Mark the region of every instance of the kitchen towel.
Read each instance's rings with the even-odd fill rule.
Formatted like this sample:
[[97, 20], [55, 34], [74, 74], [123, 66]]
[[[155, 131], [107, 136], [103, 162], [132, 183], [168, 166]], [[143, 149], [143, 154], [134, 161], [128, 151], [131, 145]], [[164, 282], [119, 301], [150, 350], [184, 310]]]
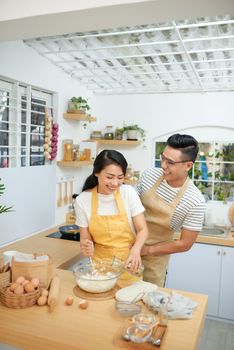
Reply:
[[171, 296], [169, 293], [158, 291], [153, 291], [155, 292], [150, 292], [143, 296], [143, 302], [151, 309], [158, 312], [162, 306], [162, 302], [166, 304], [167, 308], [168, 318], [171, 319], [191, 319], [193, 311], [197, 308], [197, 302], [196, 302], [189, 298], [177, 293], [174, 291], [172, 291]]

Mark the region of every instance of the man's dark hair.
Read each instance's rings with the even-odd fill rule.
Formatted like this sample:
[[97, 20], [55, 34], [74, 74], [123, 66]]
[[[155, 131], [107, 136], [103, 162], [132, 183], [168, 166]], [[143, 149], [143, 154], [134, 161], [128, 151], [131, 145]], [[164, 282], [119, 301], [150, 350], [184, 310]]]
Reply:
[[180, 150], [182, 154], [183, 160], [190, 160], [194, 162], [195, 162], [198, 152], [199, 148], [198, 147], [198, 143], [196, 139], [193, 136], [184, 134], [174, 134], [167, 139], [167, 145], [173, 148]]

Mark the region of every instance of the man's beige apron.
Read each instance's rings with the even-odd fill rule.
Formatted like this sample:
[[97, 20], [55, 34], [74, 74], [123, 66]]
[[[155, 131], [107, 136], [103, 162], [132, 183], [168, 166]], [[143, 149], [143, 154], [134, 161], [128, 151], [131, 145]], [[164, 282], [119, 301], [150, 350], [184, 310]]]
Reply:
[[[92, 204], [90, 221], [89, 226], [89, 231], [92, 236], [95, 243], [93, 258], [103, 259], [116, 257], [124, 262], [127, 258], [129, 254], [130, 248], [135, 241], [135, 236], [131, 229], [121, 196], [118, 189], [114, 194], [119, 212], [117, 215], [98, 215], [98, 198], [97, 187], [92, 189]], [[139, 280], [140, 279], [126, 272], [124, 272], [118, 280], [118, 285], [121, 287], [126, 286]]]
[[[145, 245], [154, 245], [158, 243], [172, 241], [174, 232], [170, 227], [171, 221], [177, 205], [189, 186], [189, 177], [180, 189], [175, 197], [171, 202], [167, 202], [156, 193], [157, 188], [158, 188], [163, 180], [163, 175], [156, 182], [152, 188], [142, 194], [141, 201], [145, 208], [145, 216], [149, 232], [149, 236]], [[154, 283], [161, 287], [164, 285], [166, 270], [170, 255], [164, 255], [160, 256], [143, 256], [142, 261], [144, 265], [144, 269], [143, 280]]]

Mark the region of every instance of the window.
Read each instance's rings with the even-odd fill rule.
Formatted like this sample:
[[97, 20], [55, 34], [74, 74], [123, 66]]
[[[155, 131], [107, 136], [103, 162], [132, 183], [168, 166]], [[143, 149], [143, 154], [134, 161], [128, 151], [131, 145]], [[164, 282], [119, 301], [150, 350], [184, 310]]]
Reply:
[[33, 166], [42, 165], [51, 163], [46, 161], [44, 155], [45, 123], [45, 114], [54, 115], [54, 106], [55, 94], [32, 86], [10, 80], [0, 77], [0, 168]]
[[[190, 172], [189, 176], [193, 180], [194, 184], [198, 187], [207, 199], [225, 201], [225, 200], [232, 201], [234, 200], [234, 143], [230, 142], [212, 142], [199, 142], [199, 153], [193, 167]], [[160, 155], [165, 147], [167, 142], [155, 142], [155, 167], [160, 167]]]

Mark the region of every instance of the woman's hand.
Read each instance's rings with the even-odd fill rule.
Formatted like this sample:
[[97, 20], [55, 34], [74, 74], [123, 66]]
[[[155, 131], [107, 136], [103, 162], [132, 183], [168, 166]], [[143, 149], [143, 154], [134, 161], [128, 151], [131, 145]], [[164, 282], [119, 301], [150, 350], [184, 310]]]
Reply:
[[93, 255], [94, 253], [94, 244], [92, 240], [86, 239], [84, 239], [80, 241], [80, 243], [81, 251], [84, 256], [88, 256], [88, 257]]
[[125, 268], [131, 272], [135, 273], [136, 272], [140, 269], [141, 265], [141, 263], [140, 250], [138, 246], [134, 245], [133, 245], [131, 249], [128, 257], [124, 265]]

